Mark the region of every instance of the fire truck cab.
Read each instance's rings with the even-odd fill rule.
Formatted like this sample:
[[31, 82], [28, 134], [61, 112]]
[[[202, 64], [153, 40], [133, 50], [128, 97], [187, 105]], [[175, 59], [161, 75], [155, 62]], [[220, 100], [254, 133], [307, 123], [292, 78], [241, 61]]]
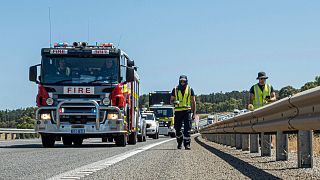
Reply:
[[41, 135], [43, 147], [53, 147], [56, 140], [62, 139], [64, 145], [82, 145], [84, 138], [98, 138], [114, 140], [117, 146], [126, 146], [127, 143], [132, 144], [136, 144], [137, 140], [137, 126], [139, 118], [139, 106], [138, 102], [139, 92], [139, 78], [135, 64], [124, 51], [114, 47], [111, 43], [104, 43], [99, 45], [91, 46], [84, 42], [74, 42], [71, 46], [66, 43], [58, 43], [50, 48], [42, 48], [41, 53], [42, 58], [40, 64], [30, 67], [29, 76], [29, 80], [38, 84], [38, 93], [36, 99], [37, 105], [35, 130]]

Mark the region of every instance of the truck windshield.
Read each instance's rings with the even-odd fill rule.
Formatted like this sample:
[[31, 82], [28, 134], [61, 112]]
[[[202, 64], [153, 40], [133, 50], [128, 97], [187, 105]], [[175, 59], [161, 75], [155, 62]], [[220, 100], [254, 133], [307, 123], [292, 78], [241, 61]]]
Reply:
[[149, 120], [154, 120], [154, 116], [151, 114], [142, 114], [142, 119]]
[[171, 108], [153, 108], [150, 110], [154, 111], [156, 117], [160, 118], [161, 117], [173, 117], [173, 109]]
[[90, 58], [68, 57], [42, 57], [42, 63], [41, 82], [45, 84], [66, 84], [99, 83], [117, 83], [119, 80], [119, 63], [118, 58], [114, 57], [102, 58]]

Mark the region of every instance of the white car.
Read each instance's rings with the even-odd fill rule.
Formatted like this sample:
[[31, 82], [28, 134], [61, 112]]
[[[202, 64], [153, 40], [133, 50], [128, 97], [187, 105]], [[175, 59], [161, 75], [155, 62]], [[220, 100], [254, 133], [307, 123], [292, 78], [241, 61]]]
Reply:
[[146, 123], [146, 129], [147, 133], [146, 133], [148, 137], [152, 137], [154, 139], [158, 139], [159, 137], [159, 124], [156, 120], [156, 118], [153, 112], [144, 112], [142, 113], [141, 114], [141, 119], [144, 119]]

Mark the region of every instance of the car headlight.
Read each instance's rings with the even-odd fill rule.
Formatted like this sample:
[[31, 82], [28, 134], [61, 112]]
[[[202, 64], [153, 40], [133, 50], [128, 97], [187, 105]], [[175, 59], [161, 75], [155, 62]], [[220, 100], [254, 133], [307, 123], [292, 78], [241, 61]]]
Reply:
[[103, 97], [102, 104], [108, 106], [106, 105], [110, 105], [110, 101], [109, 97], [105, 97], [104, 99]]
[[53, 105], [54, 101], [53, 98], [47, 98], [46, 100], [46, 104], [50, 106]]
[[40, 114], [40, 119], [43, 120], [50, 120], [51, 118], [51, 117], [50, 113], [42, 113], [44, 114]]
[[117, 120], [118, 118], [118, 114], [116, 113], [108, 113], [107, 118], [109, 120]]

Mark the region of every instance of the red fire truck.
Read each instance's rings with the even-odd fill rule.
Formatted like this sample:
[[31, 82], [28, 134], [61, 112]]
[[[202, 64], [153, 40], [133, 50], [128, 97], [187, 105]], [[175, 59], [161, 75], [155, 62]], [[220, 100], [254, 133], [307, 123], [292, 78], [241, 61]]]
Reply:
[[30, 67], [29, 76], [30, 81], [35, 82], [38, 86], [38, 93], [36, 99], [38, 109], [36, 113], [36, 123], [35, 130], [41, 135], [43, 147], [53, 147], [56, 141], [62, 139], [64, 145], [72, 145], [80, 146], [85, 138], [102, 138], [103, 141], [114, 141], [117, 146], [126, 146], [127, 143], [132, 144], [136, 144], [139, 115], [139, 78], [134, 61], [130, 59], [126, 53], [118, 48], [114, 47], [111, 43], [104, 43], [92, 46], [84, 42], [74, 42], [71, 46], [66, 43], [56, 43], [53, 47], [41, 49], [41, 64]]

